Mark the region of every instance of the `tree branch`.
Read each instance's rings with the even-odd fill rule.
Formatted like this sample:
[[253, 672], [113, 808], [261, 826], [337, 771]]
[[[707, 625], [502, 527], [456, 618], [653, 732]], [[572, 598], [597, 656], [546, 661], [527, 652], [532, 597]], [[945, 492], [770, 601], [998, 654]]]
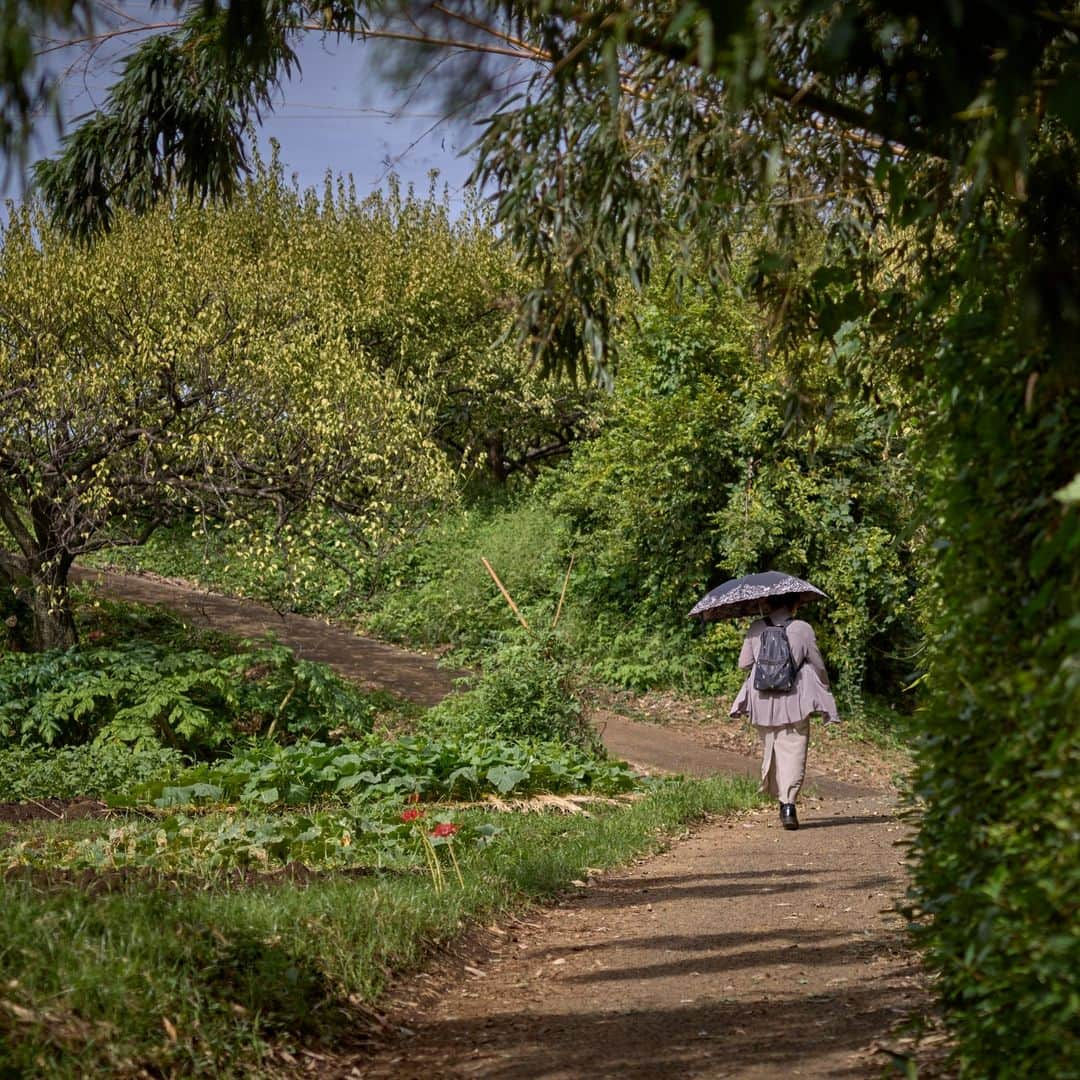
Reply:
[[18, 545], [24, 556], [29, 560], [33, 558], [36, 551], [36, 547], [32, 534], [23, 522], [15, 505], [5, 491], [0, 490], [0, 520]]

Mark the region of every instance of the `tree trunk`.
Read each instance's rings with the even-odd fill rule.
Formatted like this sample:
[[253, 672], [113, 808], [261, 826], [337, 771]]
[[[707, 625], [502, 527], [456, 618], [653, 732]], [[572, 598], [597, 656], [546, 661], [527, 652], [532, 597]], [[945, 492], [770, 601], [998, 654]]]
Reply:
[[501, 433], [487, 435], [486, 443], [488, 467], [492, 478], [501, 484], [505, 483], [508, 475], [505, 465], [503, 437]]
[[64, 559], [57, 565], [53, 565], [32, 573], [30, 594], [27, 598], [31, 611], [31, 645], [34, 651], [71, 647], [78, 642], [77, 630], [71, 606], [68, 585], [68, 574], [72, 560]]
[[26, 590], [19, 588], [19, 578], [13, 567], [13, 559], [3, 557], [9, 554], [0, 549], [0, 624], [0, 653], [6, 650], [21, 652], [29, 650], [31, 646], [31, 620], [30, 609], [24, 598]]

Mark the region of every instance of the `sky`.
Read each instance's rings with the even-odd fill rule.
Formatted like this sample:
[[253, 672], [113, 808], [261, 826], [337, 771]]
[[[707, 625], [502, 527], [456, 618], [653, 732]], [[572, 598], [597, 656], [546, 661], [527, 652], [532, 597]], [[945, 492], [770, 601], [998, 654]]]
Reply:
[[[369, 45], [313, 35], [304, 38], [298, 48], [301, 71], [285, 85], [273, 113], [265, 114], [257, 139], [262, 156], [269, 158], [271, 137], [280, 143], [280, 157], [287, 175], [295, 175], [301, 187], [321, 186], [326, 171], [352, 175], [360, 195], [384, 186], [390, 172], [425, 191], [431, 169], [439, 171], [438, 190], [446, 186], [452, 204], [460, 204], [472, 163], [462, 153], [476, 135], [475, 129], [442, 121], [432, 102], [419, 100], [408, 89], [394, 90], [372, 72], [363, 52]], [[79, 60], [86, 52], [72, 48], [49, 55], [54, 71], [68, 71], [62, 87], [63, 110], [69, 130], [77, 117], [102, 105], [123, 48], [101, 49], [90, 65]], [[51, 120], [44, 120], [36, 131], [30, 160], [55, 153], [60, 137]], [[5, 194], [18, 197], [26, 178], [9, 177]], [[131, 38], [125, 38], [124, 48], [130, 48]]]

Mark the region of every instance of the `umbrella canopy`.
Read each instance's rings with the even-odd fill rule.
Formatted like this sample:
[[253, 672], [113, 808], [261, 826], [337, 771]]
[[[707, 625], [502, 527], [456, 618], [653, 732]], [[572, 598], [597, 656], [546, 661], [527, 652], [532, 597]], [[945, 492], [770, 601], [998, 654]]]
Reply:
[[768, 597], [796, 593], [802, 603], [827, 595], [808, 582], [774, 570], [732, 579], [712, 590], [698, 602], [690, 612], [689, 616], [698, 616], [705, 620], [716, 620], [763, 614], [766, 609], [765, 601]]

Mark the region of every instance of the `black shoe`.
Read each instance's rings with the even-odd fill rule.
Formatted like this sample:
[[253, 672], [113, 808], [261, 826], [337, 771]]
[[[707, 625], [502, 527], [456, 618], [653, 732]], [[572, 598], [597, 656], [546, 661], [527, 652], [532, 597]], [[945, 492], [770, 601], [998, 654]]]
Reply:
[[798, 830], [799, 824], [794, 803], [780, 803], [780, 820], [784, 829], [791, 830]]

